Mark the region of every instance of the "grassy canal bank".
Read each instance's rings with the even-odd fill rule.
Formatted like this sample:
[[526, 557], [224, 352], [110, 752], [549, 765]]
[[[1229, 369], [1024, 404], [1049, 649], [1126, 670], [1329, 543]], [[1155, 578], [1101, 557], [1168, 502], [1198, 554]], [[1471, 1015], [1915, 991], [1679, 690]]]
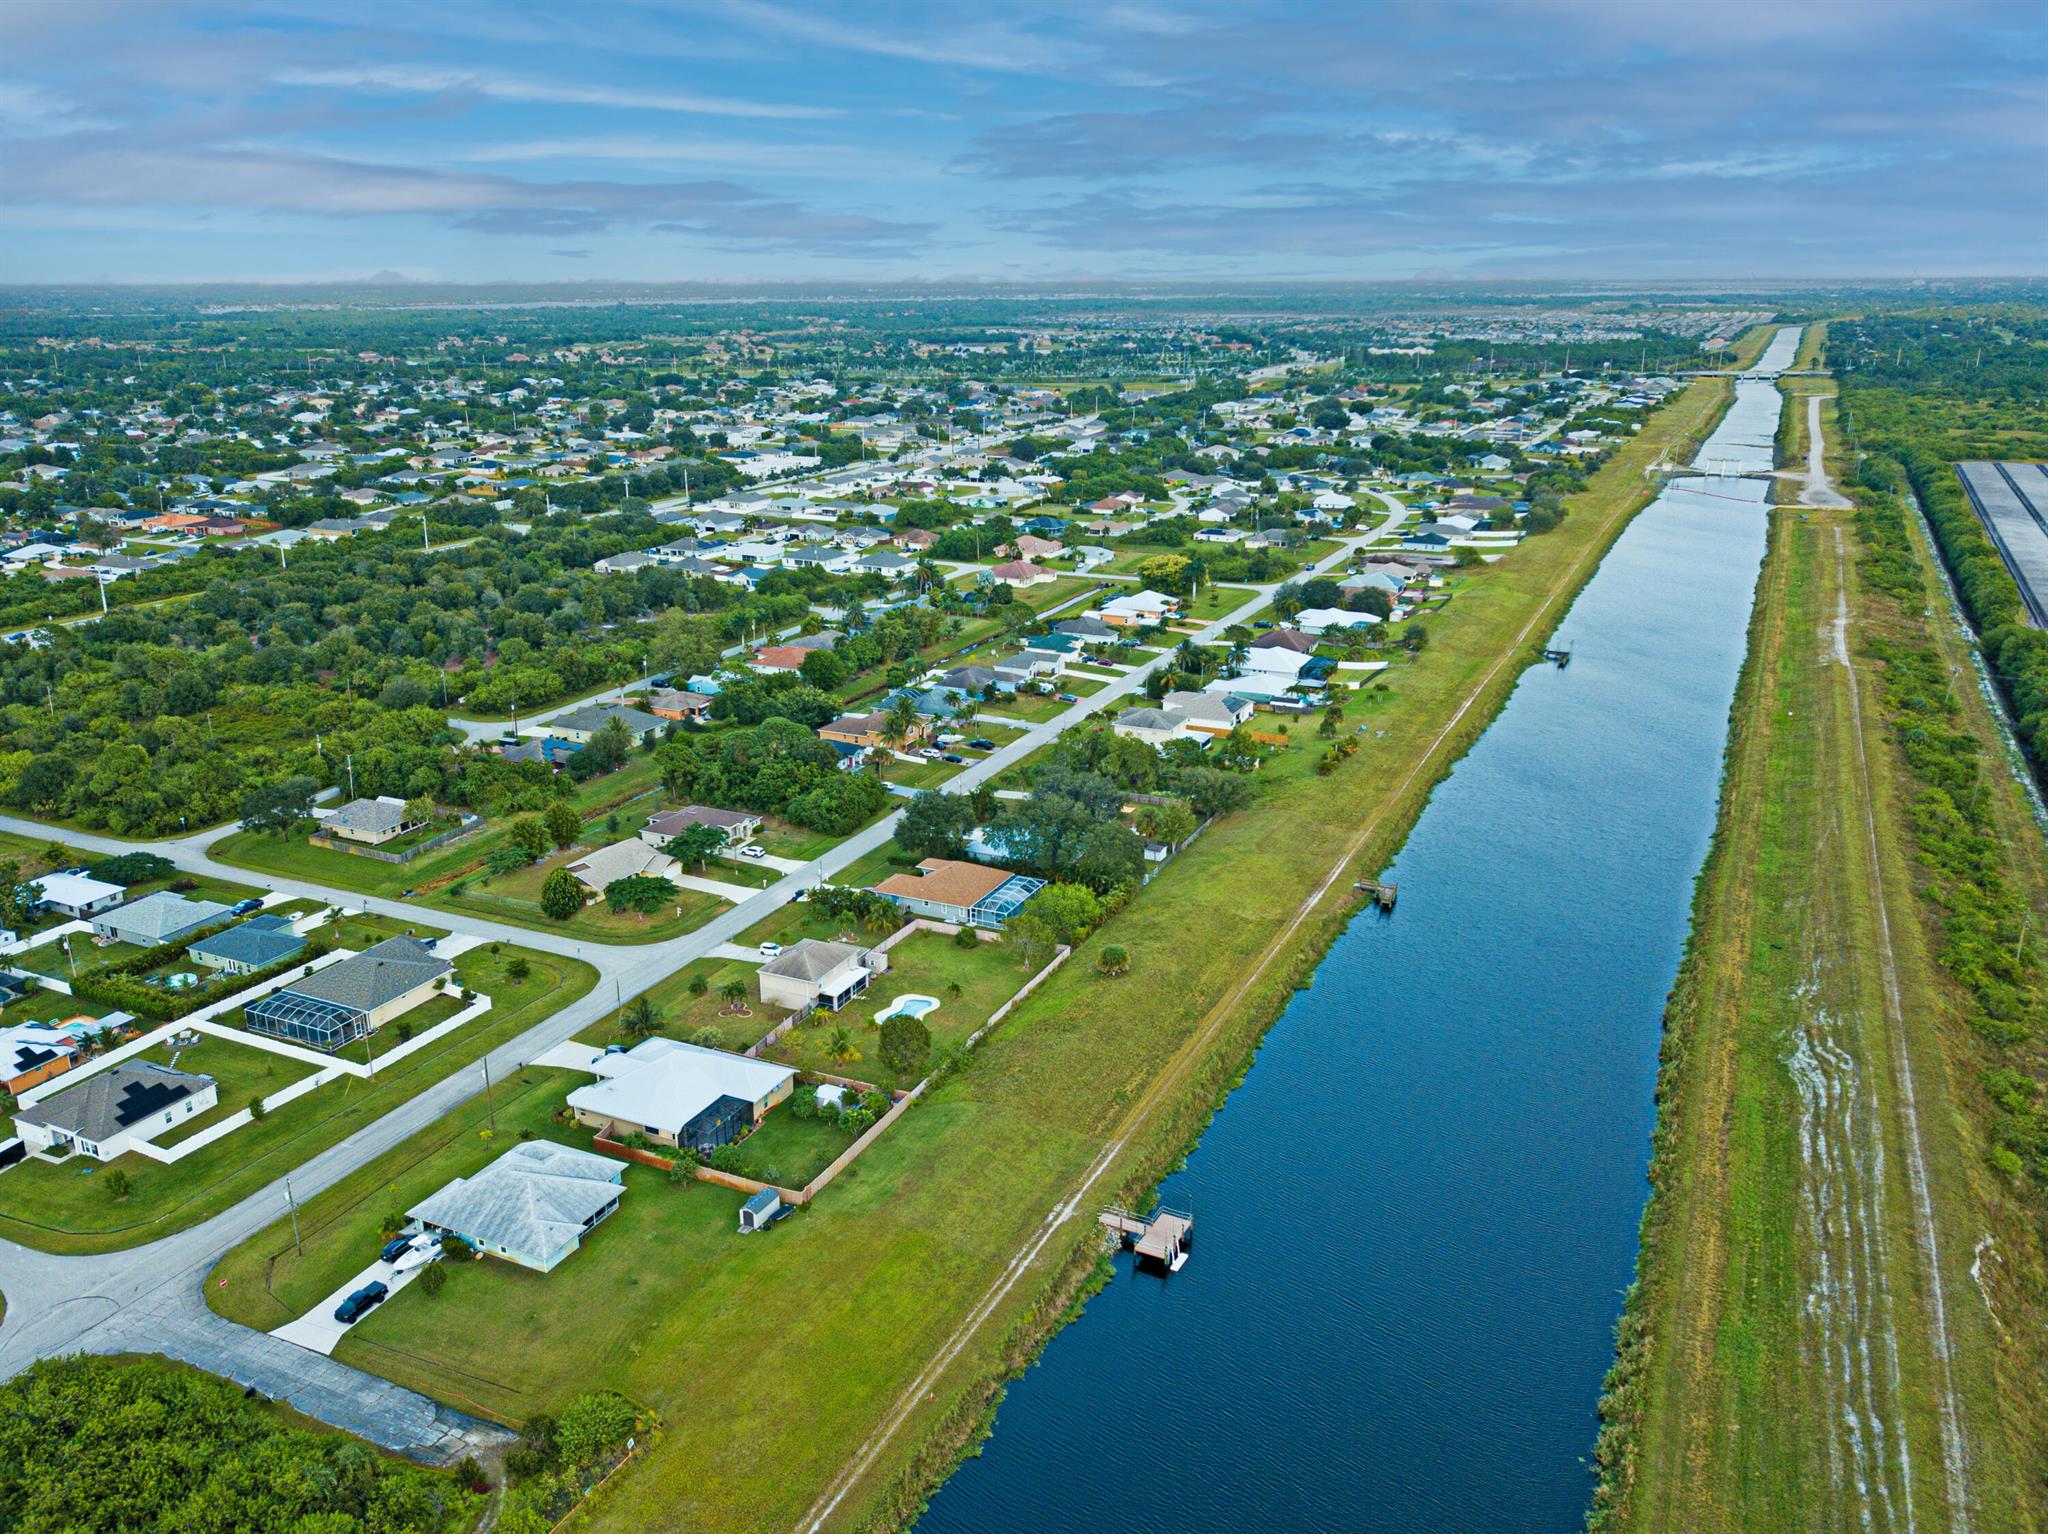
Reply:
[[[336, 1356], [458, 1404], [512, 1420], [559, 1407], [572, 1393], [607, 1385], [647, 1404], [674, 1426], [591, 1513], [593, 1527], [687, 1526], [728, 1530], [889, 1527], [906, 1519], [984, 1427], [1004, 1379], [1029, 1360], [1099, 1270], [1093, 1213], [1098, 1204], [1141, 1195], [1172, 1167], [1246, 1066], [1261, 1035], [1353, 911], [1349, 877], [1387, 864], [1441, 776], [1486, 726], [1606, 548], [1655, 489], [1651, 464], [1686, 457], [1721, 415], [1730, 384], [1700, 381], [1626, 444], [1577, 499], [1565, 523], [1466, 584], [1415, 662], [1383, 674], [1386, 688], [1354, 711], [1374, 728], [1360, 755], [1326, 778], [1313, 772], [1318, 745], [1305, 737], [1258, 773], [1252, 806], [1215, 824], [997, 1030], [960, 1073], [937, 1085], [818, 1202], [762, 1240], [731, 1237], [731, 1196], [629, 1168], [626, 1214], [595, 1229], [576, 1258], [544, 1278], [482, 1266], [458, 1272], [438, 1298], [407, 1291], [351, 1332]], [[298, 1304], [296, 1290], [265, 1299], [291, 1235], [279, 1225], [228, 1256], [208, 1297], [224, 1309]], [[301, 1215], [314, 1227], [366, 1193], [359, 1186], [314, 1200]], [[1106, 941], [1128, 950], [1130, 975], [1098, 976], [1095, 949]], [[468, 1122], [447, 1125], [447, 1143], [477, 1136]]]
[[[1777, 506], [1731, 727], [1716, 842], [1696, 889], [1693, 931], [1667, 1014], [1650, 1202], [1639, 1265], [1605, 1402], [1594, 1528], [1641, 1530], [2037, 1528], [2041, 1525], [2039, 1253], [2028, 1222], [2008, 1216], [1983, 1132], [1981, 1068], [1957, 971], [1957, 912], [1980, 898], [1943, 873], [1936, 838], [1962, 801], [1974, 819], [1970, 863], [1996, 865], [2035, 906], [2043, 896], [2041, 846], [1917, 531], [1896, 502], [1863, 513]], [[1805, 379], [1789, 390], [1784, 455], [1804, 463], [1806, 394], [1823, 385]], [[2016, 1283], [1994, 1301], [1985, 1252], [2002, 1252]], [[1834, 449], [1833, 402], [1822, 413], [1825, 444]], [[1968, 782], [1941, 781], [1960, 762]]]

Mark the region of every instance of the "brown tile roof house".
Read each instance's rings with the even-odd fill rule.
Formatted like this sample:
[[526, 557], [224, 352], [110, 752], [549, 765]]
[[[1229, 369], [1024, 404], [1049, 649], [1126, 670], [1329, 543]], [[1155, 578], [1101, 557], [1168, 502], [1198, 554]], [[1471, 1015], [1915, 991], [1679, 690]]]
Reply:
[[1051, 570], [1020, 560], [994, 566], [990, 573], [995, 582], [1007, 585], [1029, 587], [1053, 581], [1057, 574]]
[[1063, 552], [1063, 546], [1058, 542], [1026, 534], [1018, 537], [1015, 542], [1015, 549], [1021, 560], [1031, 560], [1057, 556]]
[[640, 835], [642, 841], [658, 846], [692, 826], [707, 825], [726, 832], [728, 844], [744, 843], [759, 831], [762, 821], [759, 815], [707, 806], [692, 805], [680, 809], [660, 812], [649, 817]]
[[964, 914], [947, 920], [965, 920], [965, 913], [1011, 881], [1009, 868], [992, 868], [980, 862], [959, 862], [953, 858], [926, 858], [912, 875], [890, 875], [874, 887], [874, 893], [928, 907], [949, 907]]
[[767, 646], [753, 654], [749, 661], [751, 669], [762, 672], [789, 671], [799, 670], [806, 656], [811, 653], [808, 649], [790, 645]]
[[[867, 714], [842, 716], [819, 728], [817, 734], [823, 740], [857, 746], [872, 747], [883, 745], [890, 737], [889, 716], [885, 710]], [[911, 740], [920, 737], [929, 727], [928, 721], [920, 719], [913, 723], [908, 733]]]
[[926, 529], [913, 528], [897, 533], [894, 540], [897, 546], [906, 550], [916, 551], [930, 548], [937, 543], [937, 534]]
[[664, 719], [697, 720], [708, 717], [713, 701], [710, 695], [675, 689], [658, 689], [652, 693], [647, 705], [647, 712]]
[[1261, 649], [1285, 649], [1298, 653], [1309, 653], [1315, 648], [1316, 639], [1296, 629], [1276, 629], [1260, 635], [1252, 642], [1250, 648]]

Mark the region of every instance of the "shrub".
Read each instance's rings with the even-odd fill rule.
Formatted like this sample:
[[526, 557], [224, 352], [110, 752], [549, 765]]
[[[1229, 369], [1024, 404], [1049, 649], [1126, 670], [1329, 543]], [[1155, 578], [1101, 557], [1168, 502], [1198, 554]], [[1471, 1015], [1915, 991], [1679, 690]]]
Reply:
[[709, 980], [702, 972], [692, 976], [687, 987], [689, 994], [696, 997], [703, 997], [709, 991]]
[[1129, 954], [1125, 948], [1119, 945], [1110, 944], [1104, 946], [1098, 957], [1097, 966], [1100, 973], [1106, 976], [1118, 976], [1128, 973], [1130, 966]]
[[107, 1169], [102, 1175], [102, 1183], [110, 1197], [117, 1201], [124, 1201], [132, 1190], [132, 1183], [128, 1173], [117, 1167]]
[[424, 1293], [430, 1296], [439, 1295], [447, 1284], [447, 1273], [438, 1261], [428, 1265], [421, 1274], [418, 1281]]
[[689, 1042], [703, 1048], [720, 1049], [724, 1048], [724, 1036], [716, 1026], [706, 1025], [694, 1031], [690, 1038]]
[[953, 940], [955, 947], [962, 949], [971, 949], [977, 947], [980, 941], [973, 927], [962, 925], [955, 934]]
[[264, 1102], [263, 1094], [259, 1093], [252, 1096], [248, 1104], [248, 1111], [252, 1119], [257, 1122], [261, 1122], [265, 1118], [267, 1111]]
[[883, 1061], [901, 1077], [912, 1077], [921, 1071], [929, 1058], [931, 1042], [930, 1030], [919, 1018], [903, 1015], [889, 1017], [880, 1027], [880, 1050]]

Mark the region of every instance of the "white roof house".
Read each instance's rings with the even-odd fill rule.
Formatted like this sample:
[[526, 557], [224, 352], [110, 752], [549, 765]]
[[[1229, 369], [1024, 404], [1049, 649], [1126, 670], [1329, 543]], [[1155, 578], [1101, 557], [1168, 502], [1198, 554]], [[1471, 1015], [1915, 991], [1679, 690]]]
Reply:
[[1336, 608], [1303, 609], [1294, 620], [1305, 633], [1320, 634], [1329, 630], [1374, 625], [1382, 621], [1378, 616], [1367, 612]]
[[582, 1123], [599, 1129], [641, 1134], [661, 1143], [714, 1149], [754, 1123], [793, 1089], [796, 1071], [786, 1066], [660, 1037], [648, 1039], [623, 1056], [610, 1056], [601, 1062], [609, 1077], [569, 1093], [567, 1101]]
[[120, 902], [125, 894], [125, 886], [77, 874], [51, 873], [30, 881], [41, 903], [47, 908], [75, 917], [94, 914]]
[[613, 881], [636, 876], [667, 878], [676, 867], [675, 859], [637, 837], [601, 848], [567, 865], [568, 871], [593, 892], [600, 894]]
[[582, 1236], [617, 1208], [623, 1192], [621, 1164], [602, 1156], [543, 1139], [519, 1143], [471, 1177], [457, 1178], [408, 1211], [408, 1217], [431, 1231], [457, 1235], [482, 1251], [546, 1273], [579, 1248]]
[[1241, 668], [1247, 674], [1262, 674], [1268, 678], [1279, 677], [1292, 682], [1312, 659], [1312, 655], [1281, 647], [1270, 647], [1252, 647], [1243, 657]]
[[145, 947], [174, 942], [229, 914], [229, 906], [217, 902], [191, 899], [165, 889], [96, 916], [93, 923], [95, 934]]

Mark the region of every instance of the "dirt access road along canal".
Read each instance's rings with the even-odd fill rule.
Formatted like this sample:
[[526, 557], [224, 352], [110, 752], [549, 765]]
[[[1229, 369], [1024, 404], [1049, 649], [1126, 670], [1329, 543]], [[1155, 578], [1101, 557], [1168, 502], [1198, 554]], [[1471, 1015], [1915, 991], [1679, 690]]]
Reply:
[[[1390, 875], [1401, 887], [1397, 915], [1360, 914], [1286, 1012], [1162, 1202], [1197, 1216], [1194, 1257], [1170, 1280], [1121, 1274], [1008, 1392], [991, 1441], [935, 1496], [919, 1534], [1037, 1534], [1045, 1528], [1231, 1534], [1247, 1529], [1525, 1533], [1577, 1529], [1590, 1491], [1587, 1457], [1643, 1203], [1662, 1012], [1687, 930], [1691, 890], [1713, 831], [1725, 733], [1765, 540], [1766, 481], [1732, 474], [1769, 467], [1781, 398], [1771, 382], [1750, 380], [1697, 458], [1729, 476], [1676, 481], [1630, 524], [1559, 628], [1572, 665], [1531, 668], [1494, 724], [1436, 793]], [[1788, 328], [1768, 348], [1760, 372], [1789, 366], [1799, 335]]]

